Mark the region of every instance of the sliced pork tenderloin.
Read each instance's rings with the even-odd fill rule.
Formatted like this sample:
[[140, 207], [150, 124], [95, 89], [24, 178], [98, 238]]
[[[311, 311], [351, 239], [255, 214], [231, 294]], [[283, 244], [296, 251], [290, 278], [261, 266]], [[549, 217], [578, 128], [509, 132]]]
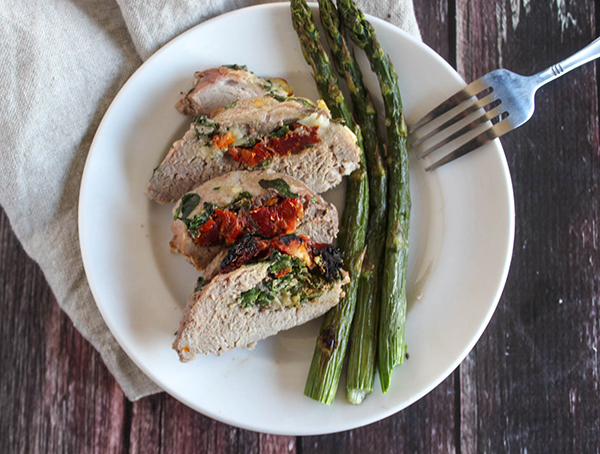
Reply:
[[307, 322], [322, 315], [338, 303], [344, 293], [342, 287], [349, 279], [346, 272], [342, 271], [342, 279], [325, 287], [320, 296], [297, 305], [272, 307], [256, 305], [244, 308], [241, 303], [241, 294], [254, 288], [267, 278], [269, 263], [263, 262], [257, 264], [244, 266], [226, 274], [219, 274], [197, 292], [190, 295], [173, 346], [179, 355], [181, 362], [187, 362], [193, 360], [197, 354], [220, 354], [238, 348], [253, 348], [256, 342], [282, 331]]
[[[340, 183], [343, 176], [351, 173], [359, 165], [359, 152], [356, 142], [356, 136], [346, 127], [331, 120], [331, 115], [327, 109], [314, 106], [308, 101], [298, 98], [280, 102], [269, 96], [242, 99], [227, 109], [219, 109], [210, 117], [197, 118], [181, 140], [175, 142], [160, 166], [155, 170], [146, 190], [147, 195], [160, 203], [172, 203], [197, 186], [213, 178], [234, 170], [263, 168], [283, 173], [302, 180], [317, 193], [325, 192]], [[274, 154], [256, 165], [252, 160], [259, 156], [257, 152], [265, 149]], [[281, 150], [281, 146], [297, 147], [286, 156]], [[283, 134], [283, 138], [274, 138], [273, 134]]]
[[[304, 183], [292, 177], [268, 170], [254, 172], [244, 171], [231, 172], [206, 182], [184, 196], [184, 200], [190, 200], [194, 194], [199, 196], [192, 201], [195, 205], [192, 210], [189, 205], [182, 211], [182, 198], [177, 202], [173, 210], [174, 218], [172, 225], [173, 238], [170, 243], [172, 252], [181, 254], [202, 273], [216, 255], [228, 249], [228, 245], [210, 246], [200, 246], [190, 232], [186, 224], [206, 212], [205, 205], [223, 207], [229, 206], [244, 193], [249, 193], [252, 197], [252, 207], [257, 208], [287, 196], [291, 193], [302, 203], [302, 217], [294, 232], [300, 235], [304, 235], [319, 243], [332, 243], [338, 234], [338, 215], [336, 207], [326, 201], [307, 187]], [[208, 280], [214, 274], [210, 271], [202, 276]], [[282, 180], [286, 184], [278, 190], [268, 186], [283, 185]], [[288, 231], [283, 233], [293, 233]]]
[[188, 93], [184, 94], [176, 106], [177, 110], [184, 115], [195, 116], [202, 114], [209, 114], [216, 109], [224, 107], [239, 99], [251, 97], [260, 97], [269, 94], [285, 97], [292, 96], [292, 89], [284, 79], [276, 78], [261, 78], [250, 72], [244, 67], [240, 67], [235, 66], [223, 66], [195, 73], [193, 87]]

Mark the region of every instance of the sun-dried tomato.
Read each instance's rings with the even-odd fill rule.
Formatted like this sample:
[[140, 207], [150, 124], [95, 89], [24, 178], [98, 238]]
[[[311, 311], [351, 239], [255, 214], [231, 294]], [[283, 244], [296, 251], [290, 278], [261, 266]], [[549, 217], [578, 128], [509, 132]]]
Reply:
[[304, 216], [304, 210], [302, 202], [297, 198], [280, 198], [277, 202], [271, 205], [252, 209], [248, 212], [244, 209], [239, 210], [238, 212], [226, 209], [216, 209], [204, 225], [199, 228], [195, 240], [197, 244], [204, 246], [210, 246], [224, 244], [229, 245], [233, 244], [246, 234], [257, 234], [267, 238], [294, 232]]
[[[332, 282], [340, 278], [340, 270], [342, 266], [341, 254], [339, 250], [330, 245], [320, 244], [302, 235], [288, 234], [278, 236], [269, 240], [251, 235], [244, 236], [241, 240], [229, 250], [221, 265], [221, 273], [229, 272], [246, 264], [259, 262], [269, 256], [273, 250], [301, 259], [310, 269], [318, 270], [327, 281]], [[285, 269], [273, 274], [277, 279], [289, 273], [292, 269]], [[315, 258], [319, 257], [318, 264]]]
[[222, 150], [224, 150], [228, 148], [228, 146], [235, 142], [235, 136], [230, 132], [227, 133], [222, 135], [217, 135], [213, 136], [213, 140], [212, 138], [214, 148]]
[[312, 251], [317, 243], [316, 243], [304, 236], [291, 234], [289, 235], [283, 235], [273, 239], [270, 245], [271, 249], [276, 250], [303, 260], [311, 269], [313, 265], [313, 256]]
[[196, 239], [197, 244], [204, 246], [209, 246], [215, 244], [219, 242], [219, 227], [213, 218], [209, 218], [203, 225], [199, 227]]
[[270, 159], [273, 155], [272, 151], [266, 148], [264, 142], [260, 142], [252, 148], [247, 148], [229, 147], [229, 152], [234, 160], [241, 162], [250, 167], [254, 167]]
[[269, 240], [252, 235], [247, 235], [241, 238], [240, 242], [231, 247], [226, 256], [223, 260], [220, 266], [220, 273], [227, 273], [236, 269], [245, 264], [265, 258], [269, 252]]
[[304, 212], [302, 203], [296, 198], [287, 198], [271, 206], [264, 206], [249, 212], [250, 216], [258, 228], [256, 232], [266, 237], [272, 237], [278, 235], [290, 233], [295, 231], [299, 222], [303, 217]]
[[289, 268], [273, 273], [273, 275], [275, 278], [279, 278], [283, 277], [291, 272], [293, 270], [290, 268]]
[[254, 167], [272, 159], [275, 155], [282, 156], [286, 156], [292, 154], [297, 154], [309, 146], [320, 142], [317, 132], [318, 127], [308, 127], [297, 124], [286, 134], [280, 138], [273, 137], [262, 141], [251, 148], [229, 147], [229, 152], [234, 160], [241, 162], [250, 167]]
[[308, 145], [317, 144], [320, 140], [317, 134], [318, 127], [313, 127], [309, 128], [302, 125], [296, 125], [293, 130], [289, 132], [282, 138], [271, 138], [268, 143], [268, 148], [271, 149], [280, 156], [286, 156], [290, 154], [295, 154], [305, 149]]
[[240, 217], [234, 211], [226, 210], [216, 209], [212, 217], [214, 221], [219, 227], [219, 239], [226, 244], [233, 244], [243, 233], [245, 227], [241, 221]]

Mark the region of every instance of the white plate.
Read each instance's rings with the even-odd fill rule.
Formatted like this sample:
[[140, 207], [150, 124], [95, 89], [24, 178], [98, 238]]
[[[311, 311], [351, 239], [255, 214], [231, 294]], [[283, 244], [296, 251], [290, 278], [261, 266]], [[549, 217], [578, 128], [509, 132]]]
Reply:
[[[181, 364], [171, 346], [182, 310], [196, 280], [196, 273], [181, 257], [169, 254], [171, 207], [149, 201], [143, 193], [153, 168], [159, 163], [173, 141], [181, 136], [190, 122], [173, 109], [179, 93], [190, 88], [193, 71], [231, 63], [244, 64], [260, 75], [285, 77], [300, 96], [318, 97], [292, 27], [288, 4], [270, 4], [238, 10], [203, 23], [170, 42], [144, 64], [120, 91], [100, 124], [87, 160], [80, 195], [79, 228], [82, 253], [88, 280], [99, 309], [118, 342], [138, 366], [165, 391], [197, 411], [229, 424], [261, 432], [303, 435], [336, 432], [368, 424], [400, 411], [430, 391], [454, 370], [477, 341], [493, 313], [505, 282], [513, 246], [514, 212], [512, 189], [507, 165], [499, 141], [434, 173], [424, 173], [421, 162], [411, 162], [411, 187], [413, 198], [409, 276], [409, 304], [406, 333], [410, 359], [395, 370], [390, 391], [383, 396], [377, 379], [375, 392], [358, 407], [346, 403], [343, 379], [334, 405], [329, 407], [302, 395], [320, 321], [316, 321], [260, 342], [254, 351], [236, 351], [217, 357], [200, 357], [190, 364]], [[371, 17], [381, 43], [396, 64], [409, 123], [465, 84], [455, 71], [433, 51], [387, 22]], [[376, 79], [365, 69], [369, 86], [377, 93]]]

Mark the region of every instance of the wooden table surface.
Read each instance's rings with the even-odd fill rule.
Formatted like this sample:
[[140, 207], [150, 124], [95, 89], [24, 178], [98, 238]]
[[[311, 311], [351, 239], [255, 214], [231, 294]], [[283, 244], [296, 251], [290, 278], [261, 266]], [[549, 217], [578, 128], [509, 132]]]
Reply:
[[[404, 411], [366, 427], [327, 436], [287, 437], [261, 434], [230, 427], [192, 411], [164, 393], [129, 403], [98, 355], [60, 310], [38, 266], [23, 252], [3, 212], [0, 221], [0, 453], [174, 452], [231, 453], [363, 453], [367, 452], [494, 453], [600, 453], [599, 341], [600, 337], [600, 176], [597, 72], [594, 64], [581, 68], [542, 90], [537, 97], [537, 112], [531, 121], [502, 140], [512, 175], [516, 207], [516, 239], [509, 277], [497, 310], [485, 332], [465, 361], [436, 389]], [[593, 41], [600, 18], [596, 11], [600, 3], [589, 0], [414, 0], [423, 40], [453, 65], [467, 81], [503, 66], [522, 74], [533, 74]]]

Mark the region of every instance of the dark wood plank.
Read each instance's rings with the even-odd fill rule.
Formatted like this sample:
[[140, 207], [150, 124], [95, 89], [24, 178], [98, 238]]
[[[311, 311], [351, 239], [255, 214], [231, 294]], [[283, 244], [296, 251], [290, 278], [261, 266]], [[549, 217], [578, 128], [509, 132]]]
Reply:
[[[41, 387], [43, 380], [44, 346], [44, 326], [41, 322], [43, 316], [48, 313], [43, 306], [52, 298], [49, 289], [44, 285], [40, 270], [25, 257], [12, 233], [7, 219], [3, 212], [0, 215], [0, 310], [4, 317], [0, 325], [0, 400], [4, 407], [0, 413], [0, 452], [34, 452], [42, 437], [42, 431], [39, 412], [42, 395], [31, 391]], [[25, 433], [32, 435], [21, 439]]]
[[215, 421], [192, 410], [167, 395], [163, 394], [147, 397], [133, 404], [133, 408], [130, 445], [132, 453], [155, 453], [170, 452], [174, 453], [199, 452], [210, 454], [239, 453], [284, 454], [295, 454], [296, 437], [285, 437], [263, 434], [240, 429]]
[[381, 421], [362, 428], [330, 435], [311, 437], [302, 437], [298, 442], [302, 454], [331, 453], [336, 452], [351, 454], [358, 454], [374, 452], [381, 454], [404, 453], [455, 453], [457, 443], [454, 413], [456, 407], [454, 373], [451, 376], [425, 397], [403, 411]]
[[101, 453], [106, 452], [124, 452], [125, 438], [124, 416], [129, 405], [117, 383], [104, 365], [100, 356], [82, 336], [77, 332], [68, 318], [62, 312], [53, 298], [48, 305], [48, 313], [45, 322], [45, 343], [44, 380], [40, 389], [35, 391], [42, 393], [42, 403], [38, 409], [47, 437], [47, 445], [40, 444], [40, 452], [59, 452], [63, 449], [73, 452]]
[[[462, 452], [597, 452], [600, 445], [598, 422], [600, 410], [598, 348], [600, 259], [598, 251], [598, 230], [600, 166], [598, 151], [598, 99], [595, 66], [588, 65], [545, 88], [537, 96], [537, 113], [530, 122], [507, 136], [503, 141], [514, 183], [516, 207], [516, 238], [512, 266], [507, 285], [495, 316], [468, 361], [461, 368]], [[594, 1], [550, 2], [519, 2], [475, 0], [458, 0], [457, 5], [458, 68], [467, 80], [472, 80], [497, 67], [506, 67], [523, 74], [532, 74], [580, 49], [595, 37]]]
[[[423, 41], [454, 66], [455, 62], [455, 31], [454, 0], [432, 0], [427, 2], [418, 1], [414, 2], [415, 14], [420, 28]], [[453, 14], [448, 14], [450, 9]]]
[[260, 434], [260, 454], [295, 454], [297, 451], [296, 446], [297, 442], [296, 437], [280, 436], [265, 434]]
[[[160, 394], [146, 398], [134, 403], [131, 437], [132, 453], [189, 452], [226, 453], [237, 452], [239, 447], [238, 438], [240, 430], [217, 422], [197, 413], [164, 394]], [[252, 446], [257, 447], [257, 434], [254, 440], [248, 440]]]
[[12, 453], [81, 452], [124, 452], [126, 448], [124, 418], [128, 405], [119, 387], [104, 365], [99, 355], [75, 329], [70, 321], [60, 310], [39, 268], [23, 251], [13, 233], [4, 212], [0, 212], [0, 310], [4, 316], [0, 328], [0, 399], [3, 405], [0, 415], [0, 452]]
[[478, 426], [477, 399], [474, 366], [475, 368], [474, 353], [470, 353], [459, 367], [459, 393], [460, 399], [457, 422], [456, 420], [457, 427], [460, 433], [459, 448], [460, 453], [468, 454], [477, 452], [477, 434]]

